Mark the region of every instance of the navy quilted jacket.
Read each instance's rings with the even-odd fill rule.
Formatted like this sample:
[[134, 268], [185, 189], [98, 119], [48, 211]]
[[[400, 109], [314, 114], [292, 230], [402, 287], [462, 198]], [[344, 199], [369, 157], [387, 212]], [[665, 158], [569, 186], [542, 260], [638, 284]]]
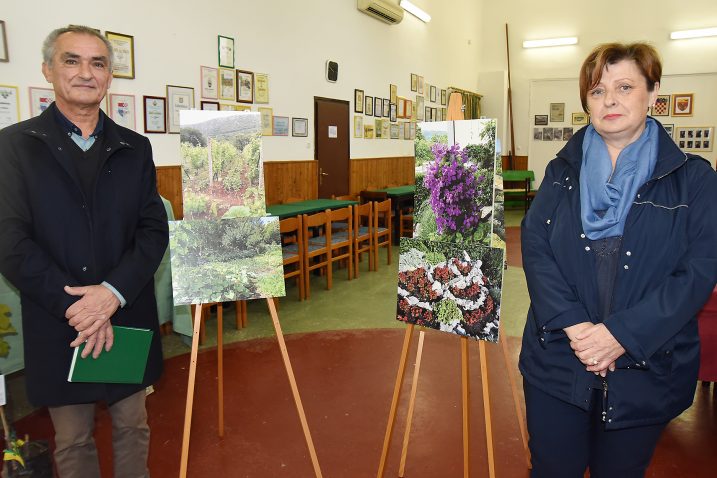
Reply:
[[[661, 127], [658, 159], [652, 176], [636, 194], [625, 225], [610, 313], [604, 324], [627, 352], [617, 360], [617, 370], [607, 375], [606, 427], [610, 429], [653, 424], [673, 419], [692, 404], [699, 364], [699, 341], [696, 315], [708, 298], [717, 281], [717, 174], [708, 162], [699, 157], [683, 153]], [[581, 225], [579, 176], [582, 156], [583, 127], [547, 166], [544, 180], [522, 224], [522, 254], [531, 302], [524, 334], [519, 365], [525, 381], [549, 394], [588, 410], [595, 378], [575, 357], [563, 328], [585, 321], [599, 322], [595, 259]]]

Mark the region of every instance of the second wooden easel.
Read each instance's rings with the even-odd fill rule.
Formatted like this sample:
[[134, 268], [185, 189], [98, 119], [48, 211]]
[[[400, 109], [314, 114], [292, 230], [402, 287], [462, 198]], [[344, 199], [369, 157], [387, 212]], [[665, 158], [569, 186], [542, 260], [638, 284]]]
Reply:
[[[377, 478], [383, 478], [385, 471], [388, 454], [391, 444], [394, 424], [407, 364], [408, 355], [415, 325], [409, 324], [406, 329], [388, 420], [378, 471]], [[467, 337], [461, 337], [462, 424], [463, 446], [463, 462], [464, 478], [470, 478], [470, 403], [469, 358], [469, 341]], [[495, 466], [492, 433], [492, 419], [491, 412], [487, 362], [485, 350], [485, 341], [478, 341], [486, 435], [489, 478], [495, 478]], [[419, 374], [422, 357], [425, 331], [420, 330], [415, 365], [401, 455], [398, 476], [404, 477], [406, 459]], [[526, 458], [526, 466], [530, 468], [530, 457], [527, 445], [527, 433], [520, 404], [518, 400], [514, 376], [510, 367], [506, 339], [500, 341], [502, 345], [503, 353], [507, 369]]]
[[[267, 303], [274, 327], [295, 403], [316, 477], [322, 478], [322, 474], [304, 410], [289, 357], [275, 304], [272, 298], [267, 298]], [[188, 384], [180, 467], [180, 478], [186, 478], [188, 466], [189, 445], [196, 373], [200, 325], [201, 327], [201, 303], [195, 309], [193, 334]], [[222, 369], [223, 359], [221, 352], [222, 347], [221, 338], [222, 317], [221, 304], [218, 308], [218, 346], [219, 374], [223, 373]], [[219, 410], [220, 436], [223, 436], [223, 408], [222, 391], [220, 388], [219, 397]], [[222, 379], [218, 384], [222, 388]]]

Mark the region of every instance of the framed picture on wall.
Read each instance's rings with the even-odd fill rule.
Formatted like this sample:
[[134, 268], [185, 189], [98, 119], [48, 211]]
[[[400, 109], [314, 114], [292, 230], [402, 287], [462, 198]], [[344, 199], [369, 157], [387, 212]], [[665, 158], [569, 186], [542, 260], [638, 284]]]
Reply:
[[257, 109], [260, 114], [261, 130], [262, 136], [272, 136], [272, 128], [273, 126], [272, 121], [273, 113], [273, 109], [268, 107], [261, 107]]
[[424, 77], [422, 76], [418, 76], [418, 88], [417, 92], [421, 95], [425, 94], [424, 93]]
[[440, 103], [442, 106], [446, 106], [447, 104], [447, 93], [445, 89], [441, 89], [441, 94], [440, 92], [441, 98]]
[[542, 141], [543, 137], [543, 129], [541, 128], [534, 128], [533, 131], [533, 140], [538, 141]]
[[674, 139], [674, 124], [663, 124], [662, 126], [669, 135], [670, 137]]
[[109, 117], [118, 124], [129, 129], [136, 130], [135, 97], [134, 95], [117, 94], [109, 94]]
[[373, 115], [373, 105], [374, 105], [372, 96], [365, 96], [364, 99], [364, 103], [365, 105], [364, 110], [364, 114], [371, 116]]
[[7, 39], [5, 23], [4, 21], [0, 20], [0, 62], [9, 62], [9, 56]]
[[544, 127], [543, 130], [543, 140], [546, 141], [552, 141], [553, 139], [553, 128], [551, 127]]
[[53, 89], [47, 88], [29, 87], [30, 109], [31, 118], [39, 115], [49, 107], [55, 99], [55, 94]]
[[359, 89], [354, 89], [354, 109], [355, 113], [364, 113], [364, 91]]
[[0, 129], [10, 126], [19, 122], [20, 118], [19, 91], [17, 86], [0, 84]]
[[397, 120], [397, 106], [394, 102], [389, 105], [389, 115], [390, 121], [395, 123]]
[[390, 103], [396, 103], [397, 101], [396, 96], [397, 98], [397, 85], [391, 84], [389, 86], [390, 93], [389, 97]]
[[298, 118], [294, 117], [296, 118], [292, 118], [292, 136], [297, 137], [308, 137], [308, 118]]
[[254, 73], [254, 80], [255, 81], [254, 88], [254, 102], [258, 104], [269, 104], [269, 75], [264, 73]]
[[412, 92], [417, 92], [418, 88], [418, 75], [416, 74], [411, 73], [410, 80], [410, 88]]
[[656, 99], [655, 103], [651, 109], [652, 116], [670, 116], [671, 95], [658, 95]]
[[565, 103], [550, 103], [550, 122], [564, 122], [564, 117]]
[[288, 136], [289, 124], [289, 117], [281, 116], [273, 116], [272, 123], [272, 136]]
[[364, 139], [374, 139], [375, 134], [375, 130], [374, 125], [368, 124], [364, 124]]
[[218, 63], [219, 67], [229, 68], [233, 69], [235, 65], [234, 60], [234, 38], [226, 37], [218, 34]]
[[685, 93], [683, 94], [672, 94], [672, 116], [693, 116], [693, 93]]
[[359, 115], [354, 115], [354, 130], [353, 137], [356, 138], [362, 138], [364, 130], [363, 125], [363, 116]]
[[166, 98], [153, 96], [143, 96], [144, 114], [144, 133], [166, 133]]
[[133, 36], [107, 31], [106, 30], [105, 36], [112, 45], [113, 49], [112, 76], [117, 78], [135, 79], [134, 51], [134, 43]]
[[704, 152], [708, 152], [713, 150], [714, 131], [714, 126], [691, 126], [689, 127], [677, 127], [675, 130], [675, 140], [680, 148], [685, 151]]
[[435, 103], [437, 100], [437, 90], [436, 86], [432, 85], [431, 84], [430, 91], [430, 101]]
[[390, 115], [390, 101], [388, 98], [384, 98], [382, 103], [383, 109], [382, 116], [385, 117], [389, 117]]
[[233, 69], [219, 68], [219, 99], [223, 100], [236, 101], [236, 81], [235, 72]]
[[254, 99], [254, 75], [252, 71], [236, 70], [236, 101], [244, 103], [253, 103]]
[[219, 103], [214, 101], [201, 101], [200, 106], [201, 106], [201, 110], [214, 111], [219, 111]]
[[[574, 112], [576, 113], [572, 113], [572, 124], [575, 125], [584, 125], [588, 124], [589, 116], [587, 113], [583, 112]], [[536, 125], [538, 124], [536, 121]]]
[[167, 104], [168, 108], [167, 121], [168, 132], [175, 134], [180, 133], [180, 111], [190, 109], [194, 109], [194, 88], [174, 85], [167, 85], [166, 89], [167, 93]]
[[374, 97], [374, 116], [376, 117], [380, 117], [382, 116], [383, 108], [383, 102], [381, 98]]
[[200, 66], [201, 95], [202, 98], [213, 99], [218, 99], [218, 72], [217, 68], [205, 66]]
[[548, 115], [535, 115], [534, 124], [537, 126], [543, 125], [547, 125], [548, 123]]

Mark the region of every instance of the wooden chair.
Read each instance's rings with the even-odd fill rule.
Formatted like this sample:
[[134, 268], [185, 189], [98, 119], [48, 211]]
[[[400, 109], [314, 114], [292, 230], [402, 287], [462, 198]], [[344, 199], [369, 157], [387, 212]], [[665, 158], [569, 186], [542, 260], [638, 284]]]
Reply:
[[377, 270], [378, 260], [378, 251], [380, 247], [387, 247], [387, 264], [391, 265], [392, 239], [392, 233], [391, 235], [392, 224], [391, 211], [392, 213], [391, 199], [387, 199], [379, 202], [374, 202], [373, 207], [373, 241], [374, 263], [375, 270]]
[[353, 207], [353, 243], [354, 265], [354, 276], [358, 278], [359, 272], [359, 264], [362, 253], [368, 253], [369, 257], [369, 270], [374, 270], [373, 252], [372, 248], [373, 240], [372, 216], [373, 204], [371, 201], [364, 204]]
[[399, 237], [413, 237], [413, 223], [414, 219], [413, 212], [413, 208], [408, 208], [400, 210], [399, 223]]
[[[341, 221], [332, 221], [332, 234], [342, 232], [348, 231], [348, 223]], [[338, 196], [332, 195], [332, 199], [336, 200], [357, 201], [358, 203], [358, 195], [354, 194], [349, 194], [345, 195]]]
[[295, 278], [298, 283], [299, 289], [299, 298], [303, 301], [305, 296], [304, 257], [304, 238], [300, 216], [296, 217], [288, 218], [279, 221], [280, 228], [282, 252], [284, 269], [284, 278], [287, 279]]
[[[353, 277], [353, 247], [352, 206], [346, 206], [348, 207], [326, 211], [329, 222], [329, 229], [331, 230], [330, 239], [330, 249], [329, 260], [330, 264], [329, 268], [331, 268], [334, 262], [338, 261], [345, 260], [348, 265], [348, 278], [350, 281]], [[335, 221], [341, 224], [347, 229], [335, 231], [333, 225]]]
[[[310, 298], [310, 285], [311, 271], [322, 268], [326, 269], [327, 283], [327, 289], [331, 289], [332, 283], [332, 270], [330, 266], [330, 256], [331, 230], [328, 218], [326, 211], [314, 214], [302, 216], [302, 233], [304, 237], [304, 259], [305, 299]], [[312, 237], [309, 232], [311, 228], [319, 228], [324, 234]]]

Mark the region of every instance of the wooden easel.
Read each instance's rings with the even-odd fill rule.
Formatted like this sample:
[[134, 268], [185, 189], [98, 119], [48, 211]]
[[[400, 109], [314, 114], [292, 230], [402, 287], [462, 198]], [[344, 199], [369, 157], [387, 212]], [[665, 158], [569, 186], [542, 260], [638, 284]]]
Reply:
[[[274, 327], [285, 367], [307, 445], [316, 477], [323, 478], [310, 432], [286, 346], [275, 305], [273, 299], [267, 298], [267, 303]], [[201, 323], [201, 304], [195, 308], [194, 322], [186, 405], [180, 467], [180, 478], [187, 478], [187, 473], [190, 435], [197, 362], [199, 335], [199, 330]], [[219, 396], [219, 437], [223, 436], [224, 428], [223, 405], [223, 358], [221, 332], [223, 319], [220, 305], [217, 310], [218, 330], [217, 344], [218, 352]]]
[[[398, 369], [378, 471], [377, 478], [383, 478], [391, 442], [398, 404], [404, 379], [408, 355], [415, 325], [409, 324], [405, 332], [401, 355]], [[470, 474], [470, 397], [468, 337], [461, 337], [461, 362], [463, 457], [464, 478], [469, 478]], [[495, 467], [492, 432], [492, 417], [490, 407], [490, 399], [487, 364], [484, 341], [478, 341], [481, 370], [481, 376], [488, 459], [489, 478], [495, 478]], [[421, 330], [419, 336], [414, 373], [411, 389], [410, 397], [398, 476], [403, 478], [404, 474], [411, 426], [423, 349], [424, 335], [425, 331]], [[506, 341], [501, 339], [504, 358], [507, 368], [526, 458], [527, 468], [531, 467], [524, 420], [517, 394], [513, 372], [509, 365], [509, 360]]]

